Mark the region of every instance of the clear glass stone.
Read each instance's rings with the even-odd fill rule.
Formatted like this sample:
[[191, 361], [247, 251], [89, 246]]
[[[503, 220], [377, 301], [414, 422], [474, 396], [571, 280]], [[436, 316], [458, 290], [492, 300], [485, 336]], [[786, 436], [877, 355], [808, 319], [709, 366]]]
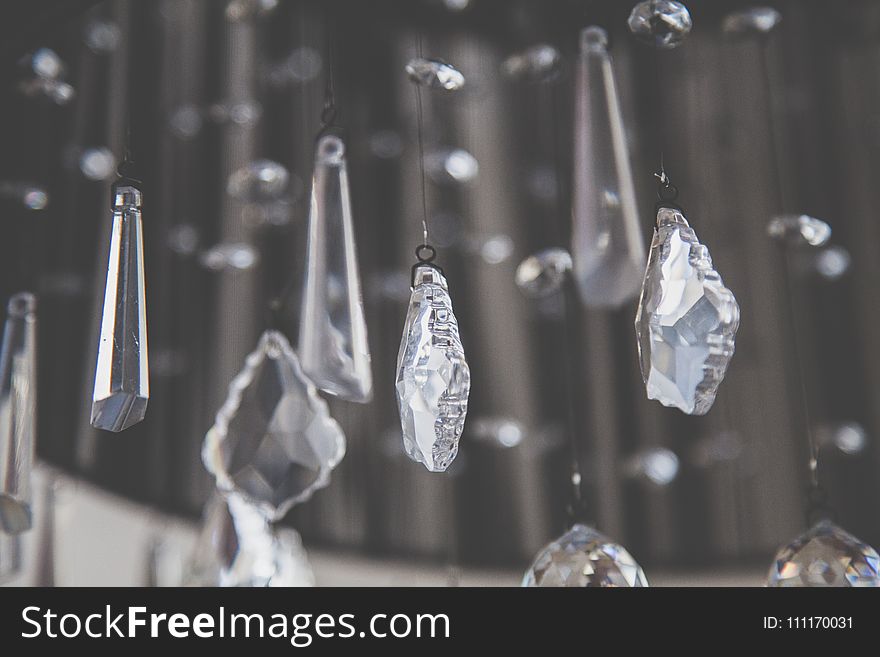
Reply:
[[413, 58], [406, 65], [405, 70], [412, 81], [424, 87], [453, 91], [461, 89], [465, 83], [464, 75], [450, 64], [437, 60], [421, 58]]
[[142, 197], [139, 189], [131, 185], [114, 186], [113, 205], [113, 223], [95, 377], [91, 421], [95, 428], [119, 432], [139, 422], [144, 418], [149, 397], [149, 382], [141, 207]]
[[32, 497], [31, 474], [35, 455], [37, 378], [36, 357], [36, 298], [31, 294], [23, 291], [10, 298], [0, 354], [0, 533], [17, 534], [32, 528]]
[[563, 58], [558, 49], [548, 44], [538, 44], [530, 47], [521, 52], [513, 54], [506, 58], [502, 64], [502, 71], [507, 77], [531, 83], [537, 83], [551, 80], [558, 76], [561, 70]]
[[572, 260], [568, 251], [560, 248], [550, 248], [531, 255], [521, 262], [516, 271], [515, 280], [520, 290], [529, 297], [536, 298], [546, 297], [559, 291], [563, 286], [567, 273], [572, 269]]
[[228, 194], [237, 199], [251, 203], [262, 203], [274, 201], [283, 196], [287, 189], [290, 176], [286, 168], [282, 165], [271, 160], [261, 159], [252, 162], [232, 173], [228, 179], [227, 188]]
[[333, 469], [345, 454], [345, 437], [336, 421], [330, 417], [326, 402], [320, 398], [313, 384], [305, 376], [296, 355], [285, 337], [279, 331], [269, 330], [263, 333], [256, 350], [247, 357], [245, 367], [231, 382], [227, 399], [217, 414], [215, 423], [206, 436], [202, 456], [207, 469], [215, 475], [219, 489], [240, 494], [272, 519], [280, 519], [293, 505], [306, 500], [317, 490], [327, 485]]
[[648, 583], [641, 568], [624, 548], [590, 527], [576, 523], [570, 530], [541, 550], [523, 578], [522, 587], [647, 587]]
[[668, 49], [676, 47], [684, 40], [691, 30], [692, 26], [692, 20], [688, 10], [683, 3], [672, 0], [645, 0], [635, 5], [628, 19], [628, 25], [630, 32], [642, 41], [660, 48]]
[[694, 415], [705, 414], [711, 407], [734, 351], [735, 334], [739, 324], [739, 308], [734, 297], [714, 268], [707, 248], [701, 244], [680, 211], [665, 207], [659, 209], [635, 323], [642, 373], [649, 398]]
[[216, 493], [207, 505], [202, 527], [186, 580], [187, 584], [198, 586], [241, 587], [306, 587], [314, 585], [314, 577], [298, 533], [291, 528], [273, 527], [260, 512], [239, 496], [232, 494], [225, 496]]
[[425, 465], [432, 472], [444, 472], [455, 458], [465, 421], [470, 384], [470, 374], [459, 335], [457, 320], [454, 315], [445, 277], [436, 268], [421, 264], [414, 271], [414, 284], [406, 319], [397, 364], [396, 389], [405, 449], [410, 458]]
[[17, 535], [10, 535], [0, 532], [0, 585], [7, 583], [19, 575], [22, 569], [22, 556], [21, 537]]
[[829, 224], [820, 219], [806, 215], [785, 214], [773, 218], [767, 225], [767, 234], [773, 238], [794, 246], [810, 246], [814, 247], [821, 246], [827, 243], [831, 236], [832, 230]]
[[777, 553], [768, 575], [767, 586], [772, 587], [880, 587], [880, 556], [874, 549], [828, 520], [822, 520]]
[[722, 24], [722, 30], [727, 34], [733, 35], [754, 34], [766, 34], [773, 30], [782, 20], [782, 13], [771, 7], [751, 7], [740, 11], [733, 12], [724, 17]]
[[372, 399], [371, 359], [362, 299], [344, 142], [336, 135], [325, 135], [319, 139], [316, 150], [309, 219], [308, 253], [299, 337], [299, 353], [303, 370], [318, 388], [346, 400], [365, 403]]
[[581, 48], [575, 71], [574, 182], [572, 193], [572, 254], [574, 279], [584, 305], [598, 307], [617, 307], [637, 296], [644, 269], [645, 253], [639, 221], [625, 132], [610, 57], [604, 46], [605, 33], [601, 28], [589, 27], [581, 32]]
[[427, 173], [433, 181], [441, 184], [456, 183], [467, 183], [473, 181], [479, 173], [479, 163], [473, 155], [464, 149], [446, 149], [427, 154], [425, 160]]

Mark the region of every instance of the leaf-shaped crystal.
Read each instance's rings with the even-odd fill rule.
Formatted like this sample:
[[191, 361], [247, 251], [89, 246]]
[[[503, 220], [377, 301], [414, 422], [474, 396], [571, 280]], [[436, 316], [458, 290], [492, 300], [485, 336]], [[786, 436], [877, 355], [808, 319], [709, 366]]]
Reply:
[[245, 367], [231, 382], [228, 398], [217, 414], [214, 426], [207, 433], [203, 450], [203, 460], [208, 470], [215, 475], [220, 490], [239, 493], [273, 520], [282, 517], [292, 506], [309, 498], [313, 492], [328, 484], [331, 471], [345, 454], [345, 437], [339, 425], [330, 417], [326, 402], [320, 398], [314, 386], [305, 376], [294, 352], [285, 337], [278, 331], [268, 330], [262, 334], [257, 349], [247, 357]]
[[522, 587], [645, 587], [649, 586], [643, 571], [626, 549], [592, 528], [581, 524], [575, 524], [570, 530], [541, 550], [523, 578]]
[[642, 375], [646, 385], [648, 398], [660, 401], [663, 405], [676, 407], [688, 414], [700, 415], [709, 412], [734, 351], [734, 341], [739, 322], [739, 307], [734, 297], [714, 268], [707, 248], [700, 243], [681, 212], [676, 209], [660, 207], [658, 214], [635, 323]]
[[880, 587], [880, 556], [877, 551], [828, 520], [821, 520], [810, 529], [778, 552], [768, 575], [767, 587]]
[[470, 388], [470, 374], [459, 335], [458, 324], [453, 312], [446, 279], [440, 271], [430, 265], [417, 265], [414, 274], [413, 289], [405, 323], [397, 364], [396, 389], [402, 427], [404, 445], [407, 455], [433, 472], [444, 472], [456, 456], [464, 425]]

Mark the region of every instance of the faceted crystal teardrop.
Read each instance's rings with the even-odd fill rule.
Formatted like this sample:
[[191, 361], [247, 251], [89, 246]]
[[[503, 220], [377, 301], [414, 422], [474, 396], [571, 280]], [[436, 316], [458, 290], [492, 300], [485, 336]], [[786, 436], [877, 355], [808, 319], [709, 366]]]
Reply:
[[522, 583], [522, 587], [645, 587], [649, 586], [643, 571], [626, 549], [590, 527], [576, 523], [569, 531], [543, 548], [525, 574]]
[[32, 528], [32, 504], [31, 473], [33, 465], [36, 433], [36, 405], [37, 383], [36, 358], [36, 299], [31, 293], [18, 293], [10, 299], [0, 355], [0, 533], [17, 534]]
[[116, 185], [113, 196], [113, 223], [95, 378], [91, 422], [95, 428], [119, 432], [144, 419], [149, 396], [149, 386], [141, 208], [142, 198], [140, 190], [132, 184]]
[[445, 471], [456, 456], [465, 421], [470, 384], [470, 374], [459, 335], [458, 324], [453, 312], [446, 279], [438, 269], [428, 265], [417, 265], [414, 275], [414, 284], [398, 356], [396, 386], [405, 450], [409, 457], [433, 472]]
[[597, 27], [588, 27], [581, 32], [580, 54], [576, 65], [574, 129], [574, 166], [572, 198], [572, 251], [574, 278], [584, 305], [600, 307], [618, 307], [637, 295], [644, 268], [645, 254], [639, 223], [625, 132], [604, 31]]
[[317, 145], [312, 186], [307, 262], [299, 338], [299, 353], [303, 369], [317, 387], [340, 398], [363, 403], [370, 401], [372, 394], [372, 378], [368, 340], [362, 300], [344, 145], [343, 141], [335, 135], [323, 135]]
[[203, 450], [203, 460], [208, 470], [215, 475], [219, 489], [238, 493], [272, 519], [279, 519], [295, 504], [308, 499], [312, 493], [328, 484], [331, 471], [345, 454], [345, 438], [338, 424], [329, 415], [327, 404], [319, 396], [314, 386], [305, 376], [296, 356], [285, 337], [278, 331], [270, 330], [263, 333], [256, 350], [247, 357], [245, 368], [231, 381], [228, 398], [217, 414], [214, 426], [207, 432]]
[[880, 556], [877, 551], [828, 520], [822, 520], [777, 553], [768, 575], [767, 587], [880, 587]]
[[668, 49], [675, 48], [684, 40], [691, 30], [693, 23], [687, 7], [682, 3], [675, 0], [643, 0], [634, 7], [628, 20], [628, 26], [632, 34], [642, 41], [659, 48]]
[[739, 307], [733, 295], [714, 268], [707, 248], [700, 243], [681, 211], [663, 206], [659, 209], [635, 323], [642, 375], [646, 385], [648, 399], [656, 399], [666, 406], [676, 407], [688, 414], [700, 415], [709, 412], [734, 351], [734, 341], [739, 322]]

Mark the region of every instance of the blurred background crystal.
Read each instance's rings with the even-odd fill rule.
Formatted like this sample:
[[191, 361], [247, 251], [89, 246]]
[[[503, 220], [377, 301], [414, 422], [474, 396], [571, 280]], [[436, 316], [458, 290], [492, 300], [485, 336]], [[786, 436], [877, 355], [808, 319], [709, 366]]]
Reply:
[[420, 58], [413, 58], [406, 65], [405, 70], [411, 80], [421, 86], [449, 91], [455, 91], [461, 89], [465, 83], [464, 75], [452, 65], [439, 60]]
[[180, 255], [192, 255], [198, 249], [200, 242], [200, 238], [198, 230], [193, 224], [187, 223], [182, 223], [171, 227], [168, 232], [167, 243], [170, 249], [174, 252]]
[[635, 5], [628, 19], [628, 25], [630, 32], [640, 40], [656, 47], [666, 49], [677, 47], [689, 34], [693, 25], [689, 11], [683, 3], [672, 0], [645, 0]]
[[433, 181], [441, 184], [454, 183], [467, 183], [472, 181], [477, 177], [479, 170], [479, 165], [475, 157], [464, 149], [456, 148], [454, 149], [444, 149], [426, 154], [425, 159], [426, 171]]
[[236, 199], [252, 203], [270, 202], [278, 199], [286, 192], [290, 176], [288, 171], [282, 164], [266, 159], [256, 160], [233, 172], [228, 179], [227, 192]]
[[774, 217], [767, 225], [767, 234], [772, 238], [793, 246], [809, 246], [814, 247], [821, 246], [827, 243], [831, 236], [832, 232], [831, 226], [823, 220], [807, 215], [784, 214]]
[[663, 487], [672, 483], [679, 474], [679, 458], [674, 452], [666, 448], [656, 447], [643, 450], [624, 462], [623, 469], [627, 476], [631, 478], [640, 478], [655, 485]]
[[25, 75], [19, 83], [19, 89], [26, 97], [41, 97], [46, 98], [58, 105], [65, 105], [72, 101], [75, 95], [75, 89], [63, 79], [65, 68], [64, 64], [55, 51], [48, 48], [41, 48], [25, 58]]
[[207, 114], [212, 121], [219, 124], [230, 123], [246, 128], [254, 126], [262, 117], [263, 109], [261, 103], [252, 99], [244, 99], [240, 100], [231, 100], [212, 104], [209, 108]]
[[84, 40], [88, 48], [94, 52], [100, 54], [106, 54], [115, 51], [119, 44], [121, 37], [121, 31], [118, 24], [107, 20], [96, 20], [86, 24]]
[[559, 291], [572, 267], [571, 255], [565, 249], [557, 248], [552, 248], [540, 251], [524, 259], [517, 268], [515, 278], [516, 284], [523, 293], [530, 297], [537, 298], [549, 296]]
[[0, 199], [6, 199], [17, 203], [29, 210], [42, 210], [49, 204], [49, 196], [46, 190], [32, 183], [15, 181], [0, 181]]
[[228, 21], [232, 22], [236, 22], [252, 18], [266, 16], [275, 10], [278, 5], [278, 0], [228, 0], [225, 9], [225, 16]]
[[722, 30], [728, 35], [765, 34], [770, 32], [782, 21], [782, 14], [773, 7], [758, 6], [736, 11], [726, 15], [722, 21]]
[[508, 235], [504, 234], [497, 234], [488, 236], [482, 239], [478, 239], [474, 240], [475, 245], [474, 249], [486, 264], [493, 265], [498, 265], [508, 260], [513, 254], [515, 249], [515, 245], [512, 238]]
[[531, 46], [520, 52], [511, 55], [502, 62], [502, 72], [510, 78], [531, 83], [537, 83], [549, 81], [557, 77], [561, 71], [563, 59], [561, 54], [557, 48], [549, 44], [542, 43]]
[[518, 446], [523, 440], [525, 436], [525, 429], [522, 424], [513, 418], [497, 417], [478, 417], [469, 420], [466, 429], [466, 435], [476, 440], [495, 447], [510, 448]]
[[309, 46], [301, 46], [293, 50], [282, 60], [269, 67], [267, 74], [268, 81], [274, 86], [281, 87], [291, 84], [299, 84], [313, 80], [320, 75], [323, 65], [323, 60], [319, 51]]
[[174, 134], [182, 139], [190, 139], [198, 135], [202, 128], [203, 123], [202, 114], [197, 106], [190, 104], [185, 104], [175, 109], [171, 114], [168, 121], [169, 126]]
[[221, 271], [229, 269], [236, 270], [250, 270], [259, 263], [259, 254], [252, 245], [244, 243], [225, 243], [216, 245], [202, 252], [199, 256], [199, 261], [202, 266], [213, 271]]
[[863, 425], [855, 422], [843, 422], [838, 424], [821, 424], [816, 429], [816, 439], [821, 445], [835, 448], [844, 454], [849, 455], [861, 454], [869, 444], [867, 433]]
[[393, 159], [398, 157], [402, 154], [403, 148], [403, 141], [400, 133], [395, 130], [387, 129], [374, 131], [370, 136], [369, 141], [370, 152], [375, 156], [382, 159]]
[[850, 267], [852, 259], [850, 253], [845, 247], [838, 245], [833, 245], [822, 249], [815, 256], [814, 265], [817, 272], [824, 278], [832, 281], [840, 278], [846, 274]]
[[112, 152], [106, 147], [94, 147], [83, 150], [80, 155], [78, 164], [81, 172], [87, 179], [94, 181], [101, 181], [106, 180], [115, 175], [116, 169], [116, 159]]

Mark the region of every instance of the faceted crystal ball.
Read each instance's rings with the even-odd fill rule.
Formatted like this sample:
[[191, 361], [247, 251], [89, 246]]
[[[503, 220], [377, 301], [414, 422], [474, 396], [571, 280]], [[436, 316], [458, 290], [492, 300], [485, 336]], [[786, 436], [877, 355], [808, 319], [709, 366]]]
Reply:
[[576, 523], [568, 532], [542, 549], [522, 580], [522, 587], [645, 587], [649, 585], [641, 568], [624, 548], [590, 527]]
[[828, 520], [822, 520], [777, 553], [768, 575], [767, 587], [880, 587], [880, 556], [874, 549]]
[[689, 33], [692, 27], [692, 20], [688, 10], [683, 3], [672, 0], [646, 0], [637, 4], [633, 9], [628, 20], [628, 26], [632, 34], [642, 41], [659, 48], [670, 49], [678, 46]]

